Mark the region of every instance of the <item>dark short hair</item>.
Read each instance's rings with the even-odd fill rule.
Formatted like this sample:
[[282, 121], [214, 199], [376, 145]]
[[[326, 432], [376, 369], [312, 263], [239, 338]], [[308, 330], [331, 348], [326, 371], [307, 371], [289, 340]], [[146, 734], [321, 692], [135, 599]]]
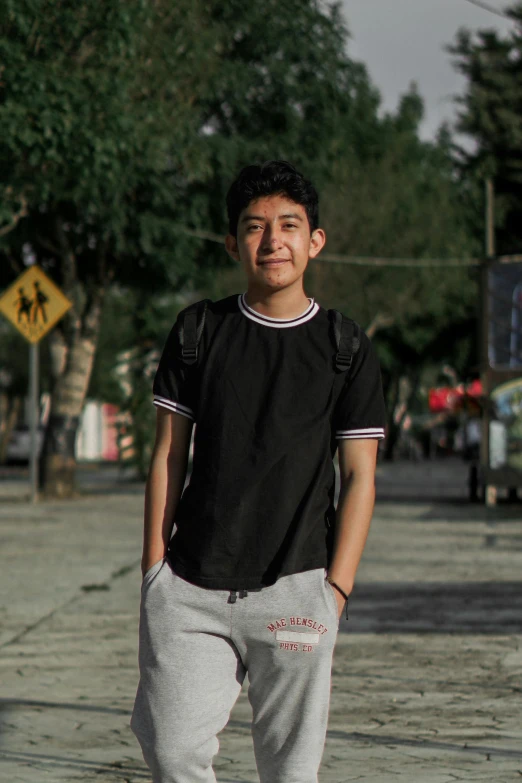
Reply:
[[311, 182], [307, 179], [288, 162], [283, 160], [274, 160], [259, 164], [250, 165], [242, 169], [228, 191], [226, 199], [230, 234], [236, 237], [239, 217], [242, 210], [246, 208], [250, 202], [261, 197], [276, 195], [283, 195], [305, 208], [311, 232], [318, 228], [319, 223], [318, 194]]

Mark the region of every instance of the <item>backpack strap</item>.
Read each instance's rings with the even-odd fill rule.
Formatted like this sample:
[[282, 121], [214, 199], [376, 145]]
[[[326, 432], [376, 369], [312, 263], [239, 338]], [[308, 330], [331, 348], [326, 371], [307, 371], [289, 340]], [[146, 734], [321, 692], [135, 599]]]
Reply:
[[179, 331], [179, 337], [181, 348], [181, 358], [184, 363], [189, 365], [196, 364], [198, 357], [198, 349], [201, 337], [204, 327], [209, 300], [205, 299], [186, 308], [182, 315], [182, 319]]
[[334, 335], [335, 343], [337, 350], [335, 358], [335, 366], [338, 371], [348, 371], [351, 367], [353, 358], [360, 348], [360, 326], [354, 321], [346, 317], [336, 310], [330, 310], [328, 311]]

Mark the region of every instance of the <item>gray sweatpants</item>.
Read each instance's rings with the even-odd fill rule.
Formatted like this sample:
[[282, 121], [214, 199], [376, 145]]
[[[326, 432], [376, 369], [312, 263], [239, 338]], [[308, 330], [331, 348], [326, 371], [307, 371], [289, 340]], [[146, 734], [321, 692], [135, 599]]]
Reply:
[[230, 602], [230, 591], [205, 589], [189, 583], [174, 573], [166, 561], [160, 561], [146, 573], [142, 586], [139, 647], [140, 680], [131, 725], [141, 745], [144, 757], [152, 773], [154, 783], [212, 783], [216, 780], [211, 764], [219, 746], [216, 735], [225, 727], [247, 671], [249, 682], [248, 696], [253, 710], [252, 732], [256, 761], [261, 783], [316, 783], [326, 735], [330, 690], [331, 665], [338, 624], [336, 599], [332, 588], [325, 580], [325, 570], [317, 569], [281, 578], [273, 585]]

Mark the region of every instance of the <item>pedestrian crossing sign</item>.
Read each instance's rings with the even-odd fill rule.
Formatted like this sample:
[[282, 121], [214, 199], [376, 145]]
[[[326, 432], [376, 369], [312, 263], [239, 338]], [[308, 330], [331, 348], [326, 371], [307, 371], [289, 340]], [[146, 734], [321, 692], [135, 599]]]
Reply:
[[3, 294], [0, 298], [0, 311], [19, 331], [29, 342], [36, 343], [47, 334], [71, 307], [72, 303], [43, 271], [40, 267], [35, 265], [28, 268]]

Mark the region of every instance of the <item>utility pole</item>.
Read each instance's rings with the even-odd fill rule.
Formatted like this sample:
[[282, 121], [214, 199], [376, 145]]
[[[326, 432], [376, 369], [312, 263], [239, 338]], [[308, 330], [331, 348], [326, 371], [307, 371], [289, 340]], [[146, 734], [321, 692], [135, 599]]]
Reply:
[[[484, 354], [484, 364], [482, 376], [483, 391], [486, 399], [486, 406], [489, 406], [489, 394], [488, 371], [489, 367], [488, 354], [488, 347], [489, 337], [488, 333], [489, 315], [488, 280], [488, 268], [495, 255], [494, 206], [494, 188], [492, 179], [488, 177], [485, 181], [485, 253], [486, 257], [482, 274], [482, 316], [483, 332], [482, 339]], [[489, 467], [490, 438], [489, 425], [489, 417], [486, 413], [483, 418], [482, 441], [482, 464]], [[490, 484], [485, 484], [485, 502], [487, 507], [495, 507], [497, 500], [497, 486]]]
[[495, 255], [495, 243], [494, 220], [494, 188], [492, 179], [488, 178], [485, 182], [485, 246], [486, 256], [488, 260], [493, 259]]

